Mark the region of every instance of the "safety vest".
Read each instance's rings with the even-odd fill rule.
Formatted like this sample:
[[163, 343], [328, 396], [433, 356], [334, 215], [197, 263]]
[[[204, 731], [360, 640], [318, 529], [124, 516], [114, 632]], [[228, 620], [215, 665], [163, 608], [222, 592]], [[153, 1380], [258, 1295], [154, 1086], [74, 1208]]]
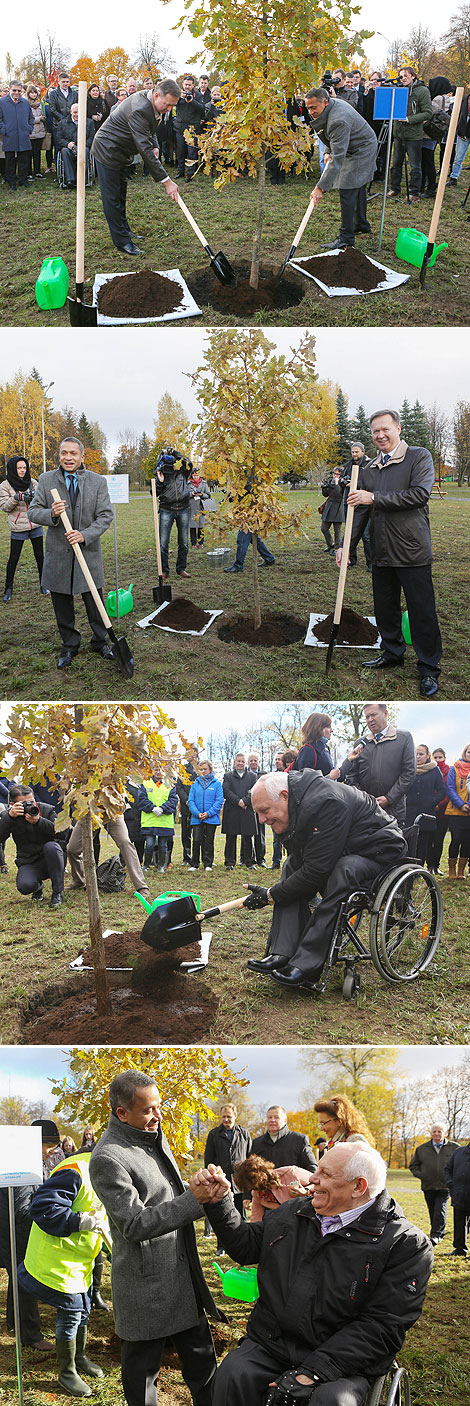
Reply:
[[[153, 829], [158, 825], [158, 829], [165, 828], [174, 831], [174, 813], [164, 813], [160, 816], [156, 816], [151, 812], [141, 811], [141, 829], [149, 828]], [[145, 789], [151, 804], [157, 806], [162, 806], [167, 800], [172, 787], [164, 783], [157, 784], [153, 780], [145, 783]]]
[[[66, 1237], [54, 1236], [43, 1230], [33, 1221], [30, 1232], [24, 1262], [26, 1270], [40, 1283], [62, 1293], [82, 1293], [91, 1287], [93, 1265], [101, 1245], [101, 1236], [99, 1232], [75, 1232]], [[47, 1185], [53, 1187], [55, 1178], [65, 1167], [78, 1171], [83, 1180], [71, 1207], [74, 1212], [93, 1214], [102, 1209], [91, 1183], [89, 1171], [90, 1153], [72, 1155], [57, 1165], [48, 1180]]]

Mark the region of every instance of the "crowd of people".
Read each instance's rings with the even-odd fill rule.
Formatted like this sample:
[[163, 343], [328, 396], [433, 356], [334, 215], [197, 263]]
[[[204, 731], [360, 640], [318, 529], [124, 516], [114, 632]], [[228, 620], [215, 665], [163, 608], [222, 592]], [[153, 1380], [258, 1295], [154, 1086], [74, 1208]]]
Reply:
[[[361, 868], [376, 859], [376, 828], [387, 822], [381, 841], [393, 839], [401, 852], [406, 852], [405, 840], [417, 823], [416, 857], [433, 873], [439, 874], [445, 836], [449, 830], [448, 879], [464, 881], [470, 858], [470, 743], [451, 766], [442, 747], [415, 743], [410, 732], [396, 728], [390, 721], [386, 704], [372, 703], [364, 705], [364, 730], [342, 761], [337, 763], [330, 715], [313, 711], [302, 727], [300, 747], [281, 748], [274, 756], [272, 772], [264, 770], [256, 748], [235, 755], [232, 767], [218, 777], [208, 756], [199, 758], [196, 748], [186, 763], [186, 776], [166, 777], [158, 770], [143, 784], [127, 777], [121, 815], [111, 820], [103, 815], [102, 825], [116, 845], [122, 865], [136, 890], [147, 897], [152, 866], [162, 876], [176, 862], [195, 874], [201, 867], [209, 874], [215, 862], [215, 841], [219, 826], [224, 839], [224, 866], [229, 872], [236, 868], [281, 870], [284, 850], [289, 852], [294, 790], [304, 791], [310, 778], [328, 784], [328, 796], [319, 796], [319, 804], [332, 803], [353, 805], [354, 795], [368, 798], [372, 831], [366, 830]], [[62, 906], [65, 868], [69, 864], [72, 889], [85, 889], [81, 823], [61, 827], [62, 802], [59, 777], [54, 785], [21, 784], [4, 777], [0, 779], [0, 873], [8, 873], [5, 846], [10, 837], [15, 845], [18, 891], [36, 902], [43, 901], [45, 880], [51, 880], [51, 908]], [[317, 887], [323, 887], [331, 871], [336, 902], [339, 892], [339, 861], [345, 845], [350, 856], [358, 842], [357, 830], [352, 844], [338, 831], [340, 847], [334, 864], [332, 834], [338, 821], [326, 811], [321, 816], [320, 830], [325, 834], [326, 874], [316, 874]], [[285, 817], [264, 814], [284, 791], [287, 798]], [[253, 969], [263, 971], [279, 964], [271, 957], [249, 961]], [[321, 844], [313, 816], [308, 819], [305, 843], [311, 830], [316, 834], [316, 864]], [[95, 860], [100, 857], [100, 830], [95, 828]], [[179, 818], [181, 854], [174, 850]], [[293, 916], [288, 906], [284, 919], [291, 932]], [[287, 859], [278, 889], [282, 888], [291, 862]], [[314, 887], [304, 902], [305, 918], [315, 891]], [[272, 851], [268, 853], [267, 828], [273, 831]]]
[[[470, 1198], [469, 1148], [447, 1138], [444, 1127], [435, 1122], [429, 1140], [417, 1144], [409, 1168], [419, 1178], [430, 1217], [429, 1237], [408, 1219], [386, 1189], [387, 1169], [362, 1111], [342, 1092], [314, 1102], [319, 1131], [313, 1149], [307, 1134], [289, 1128], [285, 1109], [277, 1103], [267, 1109], [265, 1130], [255, 1137], [237, 1121], [237, 1106], [228, 1100], [220, 1107], [220, 1121], [207, 1134], [202, 1165], [184, 1182], [163, 1131], [160, 1096], [153, 1076], [134, 1068], [115, 1075], [109, 1088], [110, 1124], [97, 1140], [92, 1127], [86, 1127], [79, 1147], [49, 1119], [35, 1119], [43, 1147], [43, 1183], [14, 1191], [20, 1340], [43, 1356], [55, 1352], [59, 1385], [67, 1395], [91, 1396], [88, 1380], [103, 1378], [103, 1369], [87, 1353], [88, 1327], [93, 1310], [110, 1311], [101, 1294], [102, 1245], [111, 1257], [112, 1309], [121, 1348], [122, 1387], [127, 1406], [156, 1406], [158, 1376], [166, 1339], [170, 1337], [195, 1405], [265, 1400], [266, 1387], [278, 1385], [280, 1402], [289, 1386], [297, 1401], [327, 1406], [361, 1406], [375, 1377], [388, 1370], [409, 1329], [420, 1317], [433, 1264], [433, 1248], [444, 1238], [449, 1199], [454, 1207], [454, 1257], [466, 1257]], [[204, 1276], [194, 1231], [197, 1220], [203, 1221], [205, 1237], [216, 1233], [218, 1258], [229, 1255], [240, 1266], [258, 1264], [258, 1296], [240, 1345], [225, 1355], [218, 1369], [207, 1318], [223, 1318]], [[12, 1259], [6, 1189], [0, 1192], [0, 1262], [8, 1271], [7, 1323], [14, 1328]], [[56, 1310], [55, 1344], [43, 1335], [39, 1306], [45, 1303]], [[367, 1238], [367, 1265], [364, 1260], [364, 1234]]]

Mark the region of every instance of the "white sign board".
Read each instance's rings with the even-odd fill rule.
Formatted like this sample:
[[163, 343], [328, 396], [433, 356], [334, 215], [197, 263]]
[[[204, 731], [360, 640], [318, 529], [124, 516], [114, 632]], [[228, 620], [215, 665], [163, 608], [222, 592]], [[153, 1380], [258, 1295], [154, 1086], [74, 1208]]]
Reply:
[[107, 476], [106, 480], [110, 498], [112, 504], [129, 504], [129, 474], [114, 474]]
[[43, 1182], [42, 1140], [40, 1127], [11, 1126], [2, 1126], [0, 1142], [0, 1188], [36, 1185]]

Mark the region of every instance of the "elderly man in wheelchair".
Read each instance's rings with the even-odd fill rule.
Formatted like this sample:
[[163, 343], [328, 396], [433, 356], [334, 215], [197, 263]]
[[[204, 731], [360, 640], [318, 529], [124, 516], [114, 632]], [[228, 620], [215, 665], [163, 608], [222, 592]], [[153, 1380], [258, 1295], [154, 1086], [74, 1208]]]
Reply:
[[[267, 821], [289, 852], [278, 883], [267, 889], [251, 884], [245, 906], [254, 909], [273, 903], [274, 909], [265, 957], [249, 959], [248, 968], [269, 976], [287, 988], [323, 993], [330, 968], [342, 959], [346, 961], [345, 996], [350, 999], [358, 985], [357, 961], [372, 959], [380, 974], [390, 981], [412, 980], [427, 966], [436, 949], [442, 925], [442, 900], [437, 882], [409, 854], [408, 844], [395, 819], [386, 813], [374, 798], [355, 788], [345, 786], [313, 770], [271, 774], [260, 779], [251, 790], [251, 802], [261, 822]], [[369, 949], [358, 936], [359, 924], [366, 910], [370, 910]]]
[[420, 1317], [433, 1261], [433, 1249], [427, 1236], [409, 1221], [385, 1189], [386, 1165], [372, 1147], [340, 1143], [324, 1154], [303, 1199], [291, 1200], [254, 1223], [244, 1221], [235, 1208], [229, 1185], [220, 1167], [211, 1166], [195, 1174], [195, 1181], [207, 1181], [206, 1213], [227, 1253], [240, 1265], [258, 1264], [259, 1297], [248, 1320], [246, 1337], [223, 1361], [215, 1377], [213, 1406], [316, 1406], [407, 1405], [410, 1399], [407, 1373], [393, 1362], [407, 1331]]

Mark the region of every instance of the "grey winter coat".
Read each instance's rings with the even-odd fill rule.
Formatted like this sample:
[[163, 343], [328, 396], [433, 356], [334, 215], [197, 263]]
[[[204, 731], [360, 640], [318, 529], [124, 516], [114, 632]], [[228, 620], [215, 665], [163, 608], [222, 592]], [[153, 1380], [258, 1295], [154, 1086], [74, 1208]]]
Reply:
[[375, 171], [377, 147], [376, 135], [368, 124], [348, 102], [335, 99], [330, 99], [320, 117], [314, 120], [313, 127], [333, 159], [326, 165], [318, 184], [319, 189], [326, 193], [332, 189], [346, 189], [359, 188], [371, 181]]
[[72, 546], [68, 543], [60, 516], [53, 519], [51, 511], [52, 502], [51, 489], [55, 487], [67, 505], [67, 512], [73, 527], [83, 533], [84, 541], [80, 546], [97, 588], [103, 587], [105, 583], [100, 538], [112, 523], [113, 515], [106, 480], [103, 476], [87, 470], [82, 464], [77, 475], [79, 489], [73, 510], [70, 505], [70, 499], [62, 468], [49, 471], [41, 475], [29, 512], [30, 521], [46, 525], [45, 558], [41, 587], [59, 593], [76, 595], [88, 591], [89, 587], [74, 554]]
[[96, 133], [92, 148], [92, 154], [97, 161], [111, 168], [125, 167], [139, 153], [145, 165], [155, 181], [160, 183], [167, 179], [167, 174], [163, 166], [155, 154], [155, 148], [159, 147], [164, 133], [162, 114], [157, 113], [151, 100], [143, 92], [137, 92], [113, 107], [109, 116]]
[[409, 1169], [413, 1175], [420, 1180], [423, 1192], [430, 1190], [448, 1190], [445, 1175], [447, 1163], [459, 1145], [454, 1142], [445, 1140], [441, 1148], [437, 1151], [431, 1139], [417, 1147], [410, 1162]]
[[389, 802], [386, 813], [396, 817], [398, 823], [402, 828], [405, 824], [406, 808], [406, 794], [413, 782], [416, 774], [416, 758], [414, 742], [411, 733], [389, 726], [384, 737], [378, 742], [374, 736], [364, 739], [364, 745], [359, 756], [353, 761], [345, 760], [340, 767], [340, 780], [363, 791], [372, 796], [386, 796]]
[[432, 550], [428, 504], [435, 478], [432, 458], [428, 450], [417, 446], [409, 446], [402, 440], [389, 464], [382, 466], [380, 454], [359, 471], [358, 487], [374, 493], [374, 503], [370, 506], [356, 508], [353, 519], [351, 551], [355, 549], [370, 516], [370, 543], [372, 566], [409, 567], [429, 565], [432, 561]]
[[107, 1212], [112, 1234], [112, 1290], [116, 1332], [124, 1340], [143, 1341], [184, 1331], [197, 1323], [199, 1316], [197, 1296], [211, 1317], [221, 1318], [204, 1278], [197, 1251], [193, 1221], [204, 1217], [204, 1209], [185, 1186], [160, 1125], [158, 1133], [147, 1133], [122, 1122], [112, 1113], [109, 1124], [92, 1153], [89, 1170], [92, 1184]]

